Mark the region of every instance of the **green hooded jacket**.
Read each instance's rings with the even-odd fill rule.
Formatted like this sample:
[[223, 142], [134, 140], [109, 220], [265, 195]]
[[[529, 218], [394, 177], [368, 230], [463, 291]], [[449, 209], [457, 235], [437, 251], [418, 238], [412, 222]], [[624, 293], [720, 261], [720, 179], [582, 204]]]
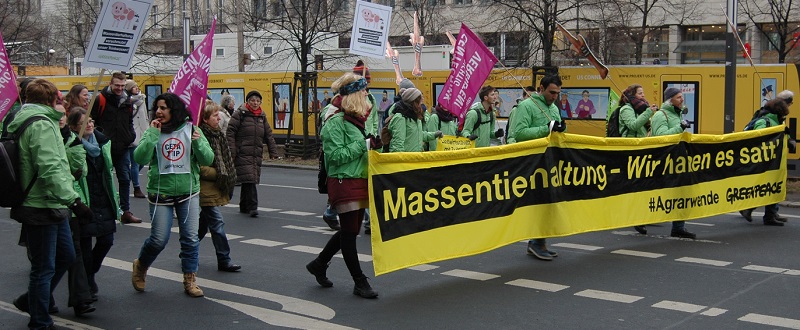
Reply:
[[645, 125], [650, 119], [653, 114], [653, 110], [649, 107], [639, 115], [637, 116], [633, 108], [630, 103], [626, 103], [620, 110], [619, 115], [619, 129], [622, 137], [647, 137], [647, 129]]
[[[477, 135], [477, 139], [475, 141], [475, 147], [486, 147], [490, 146], [490, 139], [492, 138], [495, 131], [495, 121], [493, 112], [486, 113], [484, 107], [481, 102], [475, 102], [468, 110], [465, 116], [463, 128], [461, 134], [464, 137], [468, 137], [473, 134]], [[480, 124], [477, 129], [473, 132], [474, 124], [480, 119]], [[479, 114], [481, 118], [477, 118]]]
[[669, 101], [662, 103], [660, 110], [655, 113], [651, 119], [651, 126], [652, 136], [662, 136], [682, 133], [684, 130], [681, 126], [681, 109], [673, 106]]
[[[430, 118], [427, 122], [427, 131], [432, 132], [441, 131], [444, 135], [457, 136], [457, 130], [458, 128], [456, 120], [452, 120], [448, 122], [441, 122], [437, 113], [433, 113]], [[429, 151], [435, 151], [437, 147], [437, 142], [429, 142]]]
[[20, 180], [24, 187], [32, 180], [35, 174], [37, 178], [28, 195], [22, 205], [27, 207], [53, 209], [64, 209], [80, 197], [73, 186], [74, 177], [71, 173], [58, 123], [63, 114], [49, 106], [38, 104], [28, 103], [23, 106], [14, 119], [8, 126], [9, 133], [14, 133], [25, 120], [33, 116], [43, 116], [50, 120], [39, 120], [32, 123], [19, 138]]
[[511, 124], [508, 135], [508, 144], [536, 139], [545, 137], [550, 134], [550, 130], [549, 125], [551, 120], [561, 121], [560, 111], [555, 102], [548, 107], [543, 96], [539, 94], [535, 94], [530, 97], [520, 102], [516, 109], [510, 116], [509, 121]]
[[[159, 129], [151, 127], [145, 131], [139, 144], [134, 151], [134, 159], [139, 164], [149, 164], [147, 190], [148, 193], [157, 194], [167, 196], [180, 196], [198, 193], [200, 189], [199, 180], [200, 166], [210, 166], [213, 160], [214, 154], [207, 140], [201, 130], [197, 127], [193, 127], [193, 131], [200, 132], [200, 138], [192, 140], [190, 153], [191, 155], [191, 172], [183, 174], [169, 174], [161, 175], [159, 172], [158, 160], [155, 153], [157, 149], [161, 133]], [[176, 130], [182, 129], [186, 124], [179, 126]]]
[[353, 124], [346, 121], [343, 112], [339, 112], [329, 117], [321, 132], [322, 143], [325, 160], [325, 165], [328, 177], [335, 178], [367, 178], [368, 170], [367, 165], [368, 159], [367, 146], [365, 138], [360, 129]]

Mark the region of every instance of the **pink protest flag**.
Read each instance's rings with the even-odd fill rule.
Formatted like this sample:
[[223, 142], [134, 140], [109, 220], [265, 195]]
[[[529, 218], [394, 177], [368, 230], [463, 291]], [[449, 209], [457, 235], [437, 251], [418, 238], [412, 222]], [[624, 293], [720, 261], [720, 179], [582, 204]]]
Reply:
[[207, 93], [207, 86], [211, 60], [211, 56], [213, 45], [213, 39], [216, 23], [216, 16], [212, 23], [211, 28], [207, 35], [188, 57], [183, 63], [174, 78], [169, 89], [170, 92], [176, 94], [183, 101], [191, 115], [195, 125], [199, 124], [200, 113], [205, 104]]
[[18, 92], [16, 82], [16, 76], [12, 67], [2, 39], [2, 34], [0, 34], [0, 45], [3, 45], [0, 49], [0, 119], [3, 119], [11, 108], [18, 98]]
[[498, 60], [494, 55], [485, 45], [467, 26], [462, 23], [452, 61], [452, 70], [437, 100], [436, 101], [463, 121], [467, 111], [472, 104], [482, 85], [488, 77]]

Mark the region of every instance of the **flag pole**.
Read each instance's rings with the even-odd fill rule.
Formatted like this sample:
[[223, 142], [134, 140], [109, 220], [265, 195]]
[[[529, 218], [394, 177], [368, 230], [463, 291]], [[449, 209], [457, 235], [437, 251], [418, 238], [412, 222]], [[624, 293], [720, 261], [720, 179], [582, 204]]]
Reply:
[[[98, 93], [99, 86], [101, 83], [105, 73], [105, 69], [101, 69], [99, 74], [98, 79], [94, 87], [91, 100], [88, 106], [87, 113], [82, 122], [80, 128], [78, 137], [82, 139], [86, 129], [86, 127], [91, 117], [91, 111], [96, 100], [99, 94]], [[67, 113], [71, 109], [66, 109]]]
[[755, 66], [753, 61], [738, 33], [738, 29], [734, 26], [730, 18], [720, 4], [721, 8], [728, 24], [731, 28], [734, 33], [733, 34], [741, 46], [744, 53], [755, 73], [758, 77], [760, 82], [763, 80], [759, 72]]

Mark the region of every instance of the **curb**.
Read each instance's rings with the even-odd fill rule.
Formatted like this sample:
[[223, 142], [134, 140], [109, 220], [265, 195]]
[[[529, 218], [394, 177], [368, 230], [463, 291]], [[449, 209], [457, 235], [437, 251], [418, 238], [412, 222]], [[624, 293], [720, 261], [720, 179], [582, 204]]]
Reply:
[[800, 202], [788, 201], [784, 201], [779, 203], [779, 206], [787, 207], [792, 208], [800, 208]]

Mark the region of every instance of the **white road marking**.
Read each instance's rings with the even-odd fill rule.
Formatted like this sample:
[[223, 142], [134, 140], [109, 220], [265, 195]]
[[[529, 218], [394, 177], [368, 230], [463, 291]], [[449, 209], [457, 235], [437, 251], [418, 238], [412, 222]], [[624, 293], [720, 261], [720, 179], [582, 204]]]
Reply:
[[278, 213], [280, 213], [290, 215], [305, 216], [314, 215], [318, 214], [316, 212], [312, 212], [294, 211], [282, 211]]
[[288, 313], [276, 311], [256, 306], [224, 300], [205, 297], [206, 299], [226, 306], [250, 316], [272, 326], [278, 327], [298, 329], [355, 329], [349, 327]]
[[742, 269], [758, 271], [764, 272], [775, 273], [783, 273], [787, 271], [789, 271], [789, 269], [773, 267], [754, 265], [747, 265], [749, 266], [742, 267]]
[[[281, 305], [283, 311], [291, 312], [321, 319], [330, 320], [335, 316], [335, 311], [327, 306], [311, 301], [296, 298], [250, 288], [238, 286], [221, 282], [206, 279], [198, 278], [197, 282], [200, 287], [227, 292], [260, 299], [277, 303]], [[147, 273], [148, 278], [154, 277], [178, 282], [182, 282], [182, 274], [163, 270], [158, 268], [150, 267]], [[106, 257], [102, 265], [126, 271], [130, 271], [133, 263]], [[205, 291], [207, 298], [211, 292]]]
[[504, 284], [522, 287], [551, 292], [557, 292], [569, 288], [569, 286], [545, 282], [523, 279], [517, 279]]
[[714, 266], [718, 266], [722, 267], [730, 265], [732, 262], [723, 261], [708, 259], [697, 258], [687, 257], [683, 257], [675, 260], [676, 261], [681, 262], [694, 263]]
[[[261, 207], [256, 208], [260, 211], [267, 212], [281, 211], [281, 209], [277, 209], [262, 207]], [[233, 204], [226, 204], [228, 205], [224, 205], [224, 207], [233, 208], [239, 208], [239, 205]]]
[[701, 226], [712, 227], [716, 225], [712, 224], [711, 224], [699, 222], [687, 221], [688, 222], [684, 222], [687, 224]]
[[[752, 218], [761, 217], [763, 217], [764, 213], [765, 212], [754, 212], [756, 211], [752, 212]], [[793, 218], [800, 219], [800, 215], [782, 214], [781, 215], [788, 218]], [[733, 215], [741, 217], [741, 214], [737, 212], [732, 212], [734, 213], [726, 213], [729, 215]]]
[[714, 308], [709, 308], [709, 309], [699, 314], [706, 316], [718, 316], [723, 314], [727, 312], [727, 310], [726, 309]]
[[136, 223], [124, 224], [123, 227], [127, 227], [128, 226], [142, 228], [146, 229], [150, 229], [151, 228], [151, 224], [148, 222], [144, 222], [140, 223]]
[[296, 245], [292, 246], [291, 246], [283, 248], [283, 249], [292, 251], [301, 252], [312, 254], [319, 254], [322, 250], [322, 248], [313, 247], [309, 246]]
[[315, 226], [309, 227], [290, 225], [286, 225], [288, 226], [283, 226], [282, 228], [298, 230], [314, 232], [325, 234], [332, 235], [336, 233], [336, 231], [332, 231], [329, 227], [321, 227]]
[[234, 240], [242, 238], [244, 236], [237, 235], [226, 233], [226, 236], [228, 240]]
[[800, 275], [800, 270], [788, 270], [783, 274], [788, 275], [796, 275], [794, 276]]
[[273, 187], [280, 188], [287, 188], [294, 189], [309, 190], [318, 191], [318, 188], [303, 187], [291, 186], [280, 185], [262, 184], [258, 184], [261, 186]]
[[[698, 239], [693, 240], [689, 239], [675, 238], [668, 235], [655, 235], [651, 233], [645, 237], [658, 238], [673, 240], [678, 240], [689, 241], [699, 243], [712, 243], [721, 244], [721, 241], [717, 241]], [[634, 231], [611, 231], [611, 233], [615, 235], [634, 236], [644, 236]]]
[[466, 270], [454, 269], [440, 274], [444, 275], [463, 278], [483, 281], [490, 280], [501, 276], [497, 275], [471, 271]]
[[652, 305], [651, 307], [671, 310], [684, 312], [691, 313], [696, 313], [706, 308], [706, 306], [699, 305], [673, 301], [665, 300]]
[[[357, 254], [358, 258], [359, 261], [364, 262], [372, 262], [372, 260], [373, 260], [371, 255], [361, 254]], [[343, 259], [343, 256], [340, 254], [336, 254], [334, 257]]]
[[260, 239], [250, 239], [241, 241], [243, 243], [256, 245], [270, 247], [274, 247], [282, 245], [286, 245], [287, 243], [268, 240]]
[[610, 253], [625, 255], [641, 257], [648, 258], [659, 258], [667, 255], [663, 254], [647, 252], [631, 250], [619, 249], [621, 250], [615, 250]]
[[740, 321], [749, 322], [753, 323], [787, 328], [794, 329], [800, 329], [800, 320], [765, 315], [752, 313], [750, 313], [738, 319]]
[[635, 302], [644, 298], [644, 297], [622, 294], [611, 292], [595, 290], [584, 290], [574, 294], [574, 295], [584, 297], [603, 300], [625, 303], [631, 303]]
[[429, 271], [440, 267], [438, 266], [427, 264], [421, 264], [423, 265], [412, 266], [414, 267], [410, 267], [407, 269], [418, 271]]
[[592, 251], [603, 249], [603, 247], [587, 245], [568, 243], [557, 243], [555, 244], [551, 244], [551, 246], [558, 247], [568, 248], [581, 250]]

